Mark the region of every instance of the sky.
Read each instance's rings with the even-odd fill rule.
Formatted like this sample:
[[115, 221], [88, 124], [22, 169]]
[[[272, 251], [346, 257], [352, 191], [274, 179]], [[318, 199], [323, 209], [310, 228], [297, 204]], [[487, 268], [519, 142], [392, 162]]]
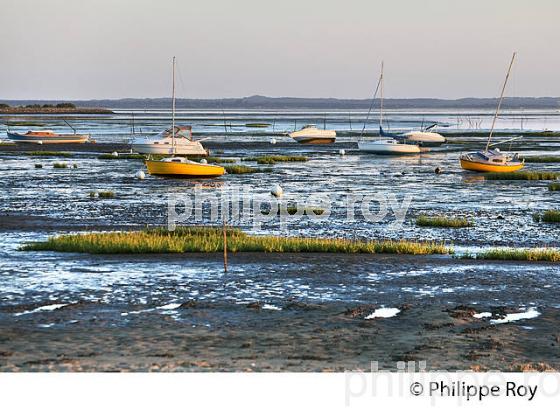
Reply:
[[166, 97], [171, 94], [171, 58], [177, 57], [177, 96], [184, 98], [240, 97], [253, 95], [307, 97], [369, 98], [377, 82], [381, 60], [385, 62], [385, 94], [387, 98], [452, 98], [497, 96], [513, 51], [518, 52], [507, 96], [560, 96], [560, 25], [560, 0], [550, 0], [203, 0], [0, 0], [0, 99], [84, 99]]

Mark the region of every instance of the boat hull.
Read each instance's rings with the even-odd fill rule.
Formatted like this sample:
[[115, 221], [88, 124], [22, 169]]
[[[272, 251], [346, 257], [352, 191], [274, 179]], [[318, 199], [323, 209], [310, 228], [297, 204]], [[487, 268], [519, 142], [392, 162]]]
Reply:
[[54, 144], [85, 143], [89, 140], [90, 134], [73, 134], [45, 135], [29, 135], [12, 132], [7, 132], [7, 135], [10, 140], [19, 143], [49, 144]]
[[358, 147], [361, 152], [382, 155], [406, 155], [419, 154], [421, 149], [416, 145], [406, 144], [382, 144], [374, 142], [359, 142]]
[[461, 167], [466, 170], [478, 172], [514, 172], [519, 170], [524, 167], [524, 163], [520, 163], [501, 165], [495, 165], [483, 163], [475, 161], [470, 161], [461, 157], [460, 162]]
[[169, 162], [154, 160], [146, 160], [145, 163], [147, 167], [149, 174], [154, 175], [174, 177], [193, 178], [208, 178], [223, 176], [226, 170], [220, 166], [208, 164]]
[[318, 129], [314, 126], [307, 126], [303, 128], [303, 129], [289, 133], [289, 136], [299, 143], [306, 144], [331, 144], [335, 142], [336, 138], [336, 131], [332, 130], [322, 130]]
[[441, 135], [437, 133], [431, 132], [421, 132], [417, 131], [407, 133], [402, 136], [403, 139], [411, 143], [417, 144], [423, 147], [436, 147], [440, 146], [446, 142], [446, 138]]
[[304, 144], [313, 144], [317, 145], [324, 144], [331, 144], [335, 142], [336, 138], [334, 137], [315, 137], [311, 136], [309, 137], [293, 137], [294, 140], [299, 143]]
[[[133, 151], [143, 154], [150, 154], [169, 155], [173, 154], [173, 150], [172, 145], [164, 144], [132, 144]], [[209, 154], [200, 143], [192, 143], [194, 144], [182, 145], [175, 145], [175, 154], [180, 155], [207, 156]]]

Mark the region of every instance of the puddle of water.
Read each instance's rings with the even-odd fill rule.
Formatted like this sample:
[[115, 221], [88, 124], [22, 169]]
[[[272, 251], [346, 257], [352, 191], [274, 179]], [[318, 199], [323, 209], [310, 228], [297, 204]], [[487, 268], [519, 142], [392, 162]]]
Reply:
[[504, 318], [496, 319], [490, 321], [490, 323], [495, 324], [501, 324], [513, 322], [521, 320], [533, 319], [541, 315], [541, 314], [536, 308], [532, 308], [532, 307], [523, 312], [507, 314]]
[[378, 308], [373, 312], [369, 315], [364, 318], [367, 320], [378, 318], [390, 318], [396, 316], [400, 311], [399, 309], [395, 308]]

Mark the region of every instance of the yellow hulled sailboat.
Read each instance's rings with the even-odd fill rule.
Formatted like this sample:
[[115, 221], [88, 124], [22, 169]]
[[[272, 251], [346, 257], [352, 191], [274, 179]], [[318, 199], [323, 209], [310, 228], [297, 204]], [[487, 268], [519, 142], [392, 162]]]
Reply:
[[217, 165], [205, 164], [193, 161], [180, 157], [171, 157], [160, 160], [146, 160], [146, 164], [148, 171], [151, 175], [184, 177], [216, 177], [224, 175], [225, 171], [223, 167]]
[[[524, 167], [524, 160], [519, 158], [518, 153], [503, 153], [498, 148], [490, 149], [494, 144], [490, 144], [499, 112], [503, 99], [505, 90], [516, 55], [514, 51], [502, 89], [500, 97], [494, 117], [485, 149], [481, 151], [467, 153], [460, 155], [460, 164], [463, 169], [471, 171], [482, 172], [512, 172], [520, 170]], [[501, 142], [502, 143], [511, 141], [518, 138], [516, 138]]]
[[177, 153], [175, 137], [176, 128], [175, 125], [175, 57], [173, 57], [173, 80], [172, 103], [172, 133], [171, 137], [172, 143], [172, 157], [155, 160], [149, 158], [145, 161], [149, 174], [153, 175], [173, 177], [196, 178], [205, 178], [218, 177], [225, 174], [225, 168], [218, 165], [214, 165], [192, 161], [182, 157], [176, 157], [175, 154]]

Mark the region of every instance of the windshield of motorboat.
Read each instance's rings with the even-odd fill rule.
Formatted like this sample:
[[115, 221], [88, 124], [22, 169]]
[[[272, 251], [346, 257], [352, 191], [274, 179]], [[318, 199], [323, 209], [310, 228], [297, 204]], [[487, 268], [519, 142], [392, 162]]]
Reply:
[[301, 129], [314, 128], [317, 126], [315, 124], [308, 124], [306, 125]]

